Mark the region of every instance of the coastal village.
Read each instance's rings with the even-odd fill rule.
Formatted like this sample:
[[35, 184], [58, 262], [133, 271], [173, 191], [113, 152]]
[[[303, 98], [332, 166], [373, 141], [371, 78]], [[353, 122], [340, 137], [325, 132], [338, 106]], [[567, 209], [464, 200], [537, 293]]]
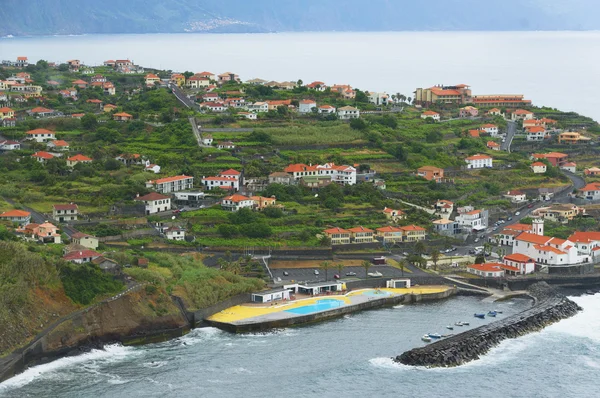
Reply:
[[[297, 77], [283, 83], [254, 77], [243, 79], [234, 72], [223, 73], [158, 70], [123, 59], [107, 60], [95, 66], [76, 59], [52, 62], [21, 57], [2, 61], [0, 70], [0, 163], [3, 170], [0, 215], [2, 240], [20, 242], [42, 258], [58, 262], [75, 278], [67, 295], [79, 305], [87, 305], [119, 292], [111, 283], [118, 280], [119, 286], [178, 297], [187, 309], [198, 310], [241, 295], [254, 303], [232, 303], [241, 306], [269, 305], [261, 310], [244, 308], [217, 313], [211, 321], [233, 325], [249, 318], [279, 322], [289, 316], [269, 307], [297, 301], [335, 294], [347, 305], [368, 305], [372, 294], [347, 296], [352, 285], [373, 287], [371, 280], [383, 280], [379, 293], [390, 299], [406, 293], [446, 295], [450, 288], [410, 287], [428, 278], [475, 288], [526, 278], [595, 274], [600, 260], [600, 163], [597, 152], [600, 125], [588, 117], [534, 105], [521, 94], [475, 94], [467, 84], [418, 88], [411, 94], [376, 92], [353, 87], [347, 82], [305, 82]], [[96, 287], [83, 294], [79, 276]], [[195, 286], [183, 270], [198, 272]]]

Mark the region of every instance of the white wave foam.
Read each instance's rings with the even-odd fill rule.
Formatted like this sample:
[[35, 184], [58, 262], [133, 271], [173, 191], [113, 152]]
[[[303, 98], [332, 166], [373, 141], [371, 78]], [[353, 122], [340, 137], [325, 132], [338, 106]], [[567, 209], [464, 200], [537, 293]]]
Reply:
[[369, 360], [369, 363], [373, 366], [377, 368], [388, 370], [400, 371], [416, 370], [421, 368], [413, 367], [399, 363], [394, 362], [393, 358], [387, 357], [380, 357], [374, 358]]
[[398, 305], [392, 307], [395, 309], [399, 309], [404, 307], [404, 305], [402, 304]]
[[232, 373], [235, 374], [252, 374], [253, 372], [243, 367], [239, 367], [231, 370]]
[[39, 378], [51, 378], [60, 370], [82, 364], [88, 363], [88, 367], [80, 366], [93, 373], [94, 366], [89, 366], [88, 362], [95, 361], [101, 361], [105, 363], [112, 363], [117, 362], [136, 354], [136, 349], [116, 344], [106, 346], [102, 349], [95, 349], [83, 354], [71, 357], [66, 357], [58, 359], [49, 363], [36, 366], [29, 368], [22, 373], [0, 384], [0, 391], [8, 389], [16, 389], [24, 386]]
[[584, 309], [572, 317], [551, 325], [544, 330], [544, 333], [556, 333], [565, 334], [577, 337], [591, 340], [595, 342], [600, 342], [600, 295], [588, 295], [577, 297], [570, 298]]
[[154, 361], [152, 362], [147, 362], [142, 364], [143, 367], [150, 368], [159, 368], [165, 366], [167, 363], [167, 361]]

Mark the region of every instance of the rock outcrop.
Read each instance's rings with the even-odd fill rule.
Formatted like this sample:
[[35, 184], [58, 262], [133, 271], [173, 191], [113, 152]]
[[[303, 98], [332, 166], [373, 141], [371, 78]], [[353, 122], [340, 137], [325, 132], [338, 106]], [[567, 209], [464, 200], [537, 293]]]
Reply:
[[536, 301], [535, 305], [530, 309], [506, 318], [456, 335], [421, 348], [412, 349], [396, 357], [394, 361], [407, 365], [433, 367], [449, 367], [458, 366], [477, 359], [504, 340], [521, 336], [542, 329], [551, 324], [575, 315], [581, 308], [575, 303], [564, 296], [544, 282], [531, 285], [529, 290], [531, 295]]

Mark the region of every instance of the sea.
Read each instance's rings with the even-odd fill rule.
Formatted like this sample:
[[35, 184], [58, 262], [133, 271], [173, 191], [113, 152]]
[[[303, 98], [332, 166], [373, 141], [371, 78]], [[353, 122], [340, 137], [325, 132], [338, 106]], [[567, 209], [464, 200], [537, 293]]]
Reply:
[[[267, 397], [475, 397], [541, 397], [598, 397], [600, 370], [600, 294], [572, 297], [584, 310], [575, 316], [552, 325], [541, 331], [505, 341], [477, 360], [459, 367], [430, 369], [397, 364], [391, 358], [407, 350], [425, 345], [420, 337], [427, 333], [455, 333], [491, 322], [493, 318], [481, 320], [473, 316], [474, 312], [503, 311], [497, 317], [505, 317], [530, 307], [532, 300], [520, 299], [498, 303], [475, 297], [456, 297], [442, 301], [405, 305], [352, 314], [339, 319], [312, 325], [257, 333], [236, 335], [213, 328], [196, 329], [186, 336], [162, 343], [135, 347], [113, 345], [78, 356], [59, 359], [53, 362], [31, 368], [0, 385], [0, 398], [61, 397], [70, 398], [93, 397]], [[449, 330], [445, 327], [459, 321], [468, 321], [470, 325]]]
[[255, 78], [280, 81], [301, 79], [305, 82], [322, 81], [328, 84], [349, 84], [362, 90], [400, 93], [412, 98], [416, 87], [428, 87], [439, 84], [469, 84], [474, 94], [523, 94], [536, 105], [577, 112], [600, 121], [600, 81], [597, 77], [597, 66], [600, 59], [600, 31], [581, 32], [401, 32], [353, 33], [343, 32], [321, 33], [227, 34], [152, 34], [21, 37], [0, 39], [0, 59], [15, 60], [17, 56], [27, 56], [31, 60], [45, 59], [56, 62], [78, 59], [89, 65], [99, 64], [108, 59], [130, 59], [143, 66], [176, 71], [209, 72], [215, 73], [234, 72], [244, 80]]

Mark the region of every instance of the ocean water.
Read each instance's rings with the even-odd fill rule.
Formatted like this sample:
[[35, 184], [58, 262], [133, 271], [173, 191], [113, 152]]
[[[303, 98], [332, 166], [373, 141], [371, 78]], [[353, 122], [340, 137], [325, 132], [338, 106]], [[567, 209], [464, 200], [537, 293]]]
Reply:
[[349, 84], [363, 90], [399, 92], [411, 98], [416, 87], [427, 87], [437, 84], [470, 84], [474, 94], [524, 94], [536, 104], [575, 111], [600, 120], [600, 81], [597, 77], [597, 66], [600, 60], [600, 32], [390, 32], [368, 33], [291, 33], [269, 34], [176, 34], [106, 35], [6, 38], [0, 39], [0, 59], [13, 59], [23, 54], [33, 60], [42, 59], [59, 62], [77, 58], [88, 64], [97, 64], [109, 59], [129, 59], [144, 66], [182, 71], [223, 73], [227, 71], [239, 74], [242, 79], [260, 78], [280, 81], [301, 79], [305, 82], [319, 80], [329, 84]]
[[[426, 303], [362, 312], [324, 323], [257, 334], [235, 335], [212, 328], [197, 329], [185, 337], [162, 343], [138, 347], [109, 346], [77, 357], [65, 358], [32, 368], [0, 385], [0, 397], [191, 397], [273, 397], [277, 396], [414, 397], [597, 397], [600, 372], [600, 295], [573, 298], [585, 309], [579, 315], [550, 326], [540, 332], [505, 341], [479, 360], [457, 368], [441, 369], [414, 368], [394, 363], [390, 357], [424, 344], [419, 338], [426, 333], [451, 333], [444, 326], [460, 320], [469, 322], [474, 327], [493, 320], [477, 320], [472, 313], [494, 309], [503, 311], [499, 318], [529, 308], [531, 302], [525, 298], [502, 303], [490, 303], [474, 297], [459, 297], [433, 303]], [[466, 329], [455, 327], [455, 332]]]

